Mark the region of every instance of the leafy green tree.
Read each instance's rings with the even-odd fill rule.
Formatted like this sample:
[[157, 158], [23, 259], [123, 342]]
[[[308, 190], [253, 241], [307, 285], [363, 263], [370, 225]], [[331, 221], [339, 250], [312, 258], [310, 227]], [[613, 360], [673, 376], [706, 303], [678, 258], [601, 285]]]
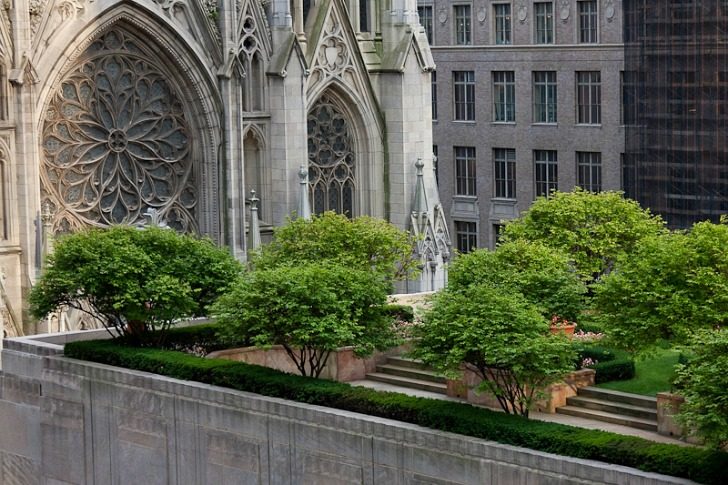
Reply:
[[208, 305], [212, 303], [229, 283], [236, 279], [243, 268], [225, 249], [216, 247], [212, 241], [157, 228], [139, 229], [127, 226], [117, 226], [107, 229], [92, 229], [72, 234], [59, 239], [41, 277], [30, 293], [30, 311], [35, 317], [42, 318], [51, 312], [65, 306], [79, 309], [102, 321], [113, 336], [126, 335], [139, 342], [151, 338], [151, 329], [161, 330], [154, 335], [159, 340], [163, 339], [165, 330], [180, 318], [204, 315]]
[[646, 236], [660, 234], [666, 231], [662, 220], [641, 208], [637, 202], [624, 198], [621, 192], [592, 193], [579, 189], [569, 193], [555, 192], [548, 198], [539, 198], [522, 217], [506, 224], [502, 238], [503, 242], [522, 239], [541, 242], [550, 247], [562, 250], [572, 258], [578, 271], [586, 282], [591, 282], [610, 271], [618, 257], [633, 251], [638, 242]]
[[504, 412], [527, 417], [533, 401], [538, 398], [538, 390], [560, 379], [573, 369], [576, 355], [568, 339], [562, 335], [550, 335], [549, 325], [536, 306], [527, 302], [524, 296], [505, 287], [496, 287], [486, 284], [479, 284], [457, 291], [446, 289], [434, 297], [432, 309], [425, 315], [422, 325], [416, 328], [417, 343], [413, 355], [443, 372], [455, 375], [463, 365], [481, 378], [480, 389], [494, 394]]
[[264, 246], [261, 252], [253, 258], [254, 267], [258, 269], [266, 269], [283, 265], [297, 265], [311, 262], [332, 261], [350, 268], [377, 272], [391, 279], [404, 279], [414, 272], [418, 263], [413, 253], [414, 243], [413, 237], [385, 220], [364, 216], [354, 219], [332, 212], [327, 212], [310, 220], [298, 218], [275, 230], [274, 240], [269, 244]]
[[499, 245], [495, 251], [481, 249], [458, 257], [453, 263], [449, 272], [448, 288], [452, 291], [461, 291], [475, 285], [485, 284], [509, 289], [521, 293], [530, 302], [536, 305], [544, 316], [549, 319], [555, 315], [571, 320], [576, 320], [583, 308], [586, 287], [579, 277], [566, 255], [539, 242], [517, 240]]
[[696, 330], [724, 326], [728, 323], [728, 224], [697, 223], [688, 233], [677, 232], [643, 239], [634, 253], [619, 260], [614, 271], [595, 286], [594, 306], [599, 320], [614, 343], [631, 351], [649, 350], [665, 339], [680, 343], [685, 343]]
[[688, 364], [679, 365], [677, 371], [678, 376], [676, 384], [685, 400], [681, 407], [678, 417], [682, 424], [706, 440], [706, 444], [725, 449], [728, 445], [728, 330], [723, 327], [716, 330], [701, 330], [695, 334], [689, 346], [691, 358]]
[[376, 273], [329, 262], [321, 263], [303, 263], [297, 266], [281, 266], [268, 269], [258, 269], [247, 274], [229, 292], [218, 300], [212, 309], [221, 327], [222, 338], [239, 340], [242, 336], [261, 348], [281, 344], [302, 375], [318, 377], [324, 368], [332, 351], [343, 346], [354, 346], [357, 355], [368, 355], [376, 349], [388, 347], [396, 343], [390, 318], [383, 315], [387, 286], [381, 276]]

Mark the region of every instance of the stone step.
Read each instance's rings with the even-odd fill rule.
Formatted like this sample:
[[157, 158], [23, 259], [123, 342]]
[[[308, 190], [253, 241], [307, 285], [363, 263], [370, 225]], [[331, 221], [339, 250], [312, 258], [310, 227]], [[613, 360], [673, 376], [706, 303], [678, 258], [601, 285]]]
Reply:
[[378, 365], [376, 369], [378, 373], [383, 373], [398, 376], [412, 378], [431, 382], [442, 383], [446, 383], [446, 378], [431, 370], [427, 370], [416, 368], [388, 364]]
[[431, 368], [418, 359], [413, 359], [400, 356], [393, 356], [387, 358], [387, 363], [395, 366], [426, 370], [431, 370]]
[[657, 408], [649, 409], [645, 407], [626, 404], [619, 402], [608, 401], [586, 397], [580, 395], [567, 398], [567, 406], [577, 407], [633, 417], [655, 421], [657, 420]]
[[656, 398], [651, 396], [646, 396], [605, 389], [593, 387], [584, 387], [578, 389], [578, 396], [596, 399], [605, 401], [622, 403], [656, 410], [657, 404]]
[[556, 409], [557, 413], [594, 420], [606, 422], [654, 432], [657, 432], [657, 422], [653, 420], [643, 419], [594, 410], [566, 405]]
[[418, 389], [441, 394], [446, 394], [447, 388], [446, 384], [439, 383], [423, 380], [399, 376], [376, 372], [377, 373], [368, 373], [366, 376], [367, 379], [386, 383], [402, 387], [414, 389]]

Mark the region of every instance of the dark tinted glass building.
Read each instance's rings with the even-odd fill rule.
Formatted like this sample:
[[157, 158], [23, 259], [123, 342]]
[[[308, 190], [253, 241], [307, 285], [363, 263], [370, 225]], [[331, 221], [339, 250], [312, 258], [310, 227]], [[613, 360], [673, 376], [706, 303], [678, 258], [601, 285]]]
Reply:
[[623, 95], [623, 122], [626, 126], [626, 147], [623, 159], [623, 186], [627, 194], [664, 217], [672, 228], [687, 227], [699, 220], [717, 220], [721, 214], [728, 212], [728, 0], [624, 0], [625, 70], [622, 77]]

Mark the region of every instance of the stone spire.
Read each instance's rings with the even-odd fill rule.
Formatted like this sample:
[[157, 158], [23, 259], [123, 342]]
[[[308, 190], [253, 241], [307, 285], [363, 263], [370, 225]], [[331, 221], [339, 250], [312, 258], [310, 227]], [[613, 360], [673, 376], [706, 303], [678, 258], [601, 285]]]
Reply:
[[258, 204], [260, 199], [256, 197], [256, 193], [255, 190], [251, 190], [251, 196], [249, 200], [251, 205], [250, 209], [251, 213], [251, 218], [249, 227], [250, 249], [255, 250], [259, 249], [262, 245], [258, 212]]
[[424, 181], [423, 170], [424, 164], [421, 158], [418, 158], [415, 164], [417, 170], [416, 181], [415, 196], [412, 214], [413, 222], [415, 223], [420, 234], [424, 233], [428, 220], [428, 208], [426, 191]]
[[305, 165], [301, 165], [298, 175], [299, 175], [299, 180], [300, 188], [298, 210], [298, 217], [308, 220], [311, 220], [311, 212], [309, 199], [308, 178], [308, 170]]

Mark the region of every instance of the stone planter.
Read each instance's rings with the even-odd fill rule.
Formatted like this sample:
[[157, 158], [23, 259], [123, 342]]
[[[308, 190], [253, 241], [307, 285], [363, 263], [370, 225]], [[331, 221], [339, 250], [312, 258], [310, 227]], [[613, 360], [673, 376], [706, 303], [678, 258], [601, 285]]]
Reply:
[[[355, 355], [353, 347], [343, 347], [331, 353], [326, 365], [319, 378], [345, 382], [364, 379], [367, 373], [375, 372], [377, 364], [383, 364], [389, 356], [399, 355], [408, 350], [408, 343], [382, 352], [377, 352], [366, 358], [361, 358]], [[276, 345], [267, 350], [256, 347], [249, 347], [229, 349], [213, 352], [207, 355], [207, 358], [217, 358], [242, 362], [271, 368], [293, 374], [299, 374], [298, 370], [282, 346]]]
[[[535, 402], [532, 408], [533, 411], [548, 413], [555, 413], [557, 407], [566, 405], [566, 399], [577, 394], [577, 388], [590, 386], [594, 384], [595, 373], [594, 369], [582, 369], [568, 374], [562, 382], [554, 383], [543, 390], [545, 397]], [[447, 395], [451, 397], [465, 398], [469, 403], [500, 409], [500, 405], [496, 397], [488, 392], [480, 392], [476, 390], [482, 381], [478, 375], [469, 370], [465, 369], [461, 379], [447, 380]]]
[[657, 411], [658, 433], [662, 435], [677, 437], [690, 443], [701, 444], [701, 440], [693, 435], [678, 423], [675, 417], [680, 411], [681, 406], [685, 399], [680, 395], [667, 392], [662, 392], [656, 394], [657, 404]]
[[551, 325], [550, 328], [551, 334], [563, 334], [571, 338], [575, 332], [576, 324], [570, 324], [566, 325]]

